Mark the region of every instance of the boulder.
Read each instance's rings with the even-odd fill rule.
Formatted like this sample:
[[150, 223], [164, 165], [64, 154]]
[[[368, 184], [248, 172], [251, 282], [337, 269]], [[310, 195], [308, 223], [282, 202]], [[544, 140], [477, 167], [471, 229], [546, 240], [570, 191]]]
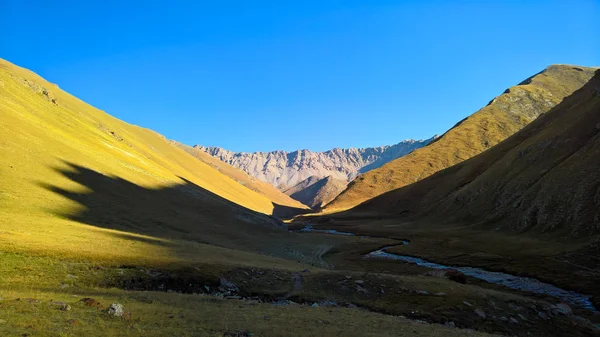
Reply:
[[107, 310], [107, 313], [112, 316], [117, 317], [122, 317], [124, 313], [124, 308], [122, 304], [116, 303], [112, 303]]
[[223, 292], [229, 291], [232, 292], [238, 292], [239, 290], [239, 288], [233, 283], [229, 281], [223, 277], [220, 277], [220, 281], [219, 290]]
[[54, 306], [58, 309], [64, 311], [69, 311], [71, 310], [71, 306], [64, 302], [57, 302], [53, 301], [49, 304]]
[[572, 310], [570, 306], [565, 303], [560, 303], [558, 304], [553, 306], [551, 310], [552, 310], [553, 313], [557, 313], [563, 315], [568, 316], [572, 315]]

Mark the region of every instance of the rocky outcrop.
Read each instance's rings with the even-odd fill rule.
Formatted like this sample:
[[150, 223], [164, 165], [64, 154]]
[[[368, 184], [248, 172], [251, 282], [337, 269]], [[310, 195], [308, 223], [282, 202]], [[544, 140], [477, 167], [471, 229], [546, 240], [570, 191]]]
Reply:
[[426, 145], [435, 138], [424, 140], [406, 140], [395, 145], [370, 148], [355, 148], [341, 149], [337, 148], [323, 152], [315, 152], [308, 150], [300, 150], [292, 152], [279, 151], [247, 153], [230, 151], [217, 147], [205, 147], [197, 144], [194, 148], [204, 151], [226, 163], [238, 168], [259, 179], [268, 182], [282, 190], [289, 189], [304, 180], [313, 176], [320, 179], [330, 176], [335, 179], [346, 181], [350, 181], [360, 174], [379, 167], [390, 161], [400, 157]]
[[345, 180], [336, 179], [331, 176], [319, 179], [314, 176], [312, 176], [283, 192], [313, 209], [319, 209], [335, 198], [338, 195], [346, 188], [347, 184]]

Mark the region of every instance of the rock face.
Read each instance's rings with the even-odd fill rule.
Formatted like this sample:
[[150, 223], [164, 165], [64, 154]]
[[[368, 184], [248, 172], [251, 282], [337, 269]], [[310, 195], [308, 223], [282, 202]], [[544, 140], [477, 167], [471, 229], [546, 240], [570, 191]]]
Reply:
[[[351, 208], [369, 199], [414, 183], [446, 168], [464, 161], [491, 148], [498, 143], [514, 134], [559, 103], [565, 98], [583, 86], [594, 74], [595, 68], [579, 67], [567, 65], [552, 65], [541, 72], [510, 88], [494, 99], [486, 106], [461, 121], [448, 131], [430, 144], [407, 155], [392, 161], [379, 168], [362, 175], [350, 183], [347, 189], [325, 207], [330, 210], [342, 210]], [[597, 121], [590, 125], [596, 126]]]
[[292, 152], [279, 151], [247, 153], [230, 151], [217, 147], [206, 147], [198, 145], [193, 147], [204, 151], [226, 163], [240, 169], [261, 180], [272, 184], [281, 190], [285, 190], [296, 185], [302, 181], [313, 176], [320, 179], [330, 176], [335, 179], [349, 181], [353, 179], [360, 174], [379, 167], [390, 161], [405, 155], [416, 149], [423, 147], [436, 137], [425, 140], [407, 140], [394, 145], [369, 148], [356, 148], [340, 149], [336, 148], [325, 152], [313, 152], [309, 150], [300, 150]]
[[314, 209], [319, 209], [335, 198], [338, 195], [346, 188], [347, 184], [345, 180], [336, 179], [330, 176], [320, 179], [315, 176], [312, 176], [302, 181], [284, 192], [286, 194], [306, 205]]

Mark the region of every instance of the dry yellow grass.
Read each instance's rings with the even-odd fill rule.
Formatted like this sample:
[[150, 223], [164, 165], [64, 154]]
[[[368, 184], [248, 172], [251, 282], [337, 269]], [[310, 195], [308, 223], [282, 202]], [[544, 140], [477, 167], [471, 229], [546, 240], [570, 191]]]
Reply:
[[[278, 307], [267, 303], [218, 299], [213, 296], [187, 295], [165, 292], [126, 291], [105, 288], [109, 286], [125, 287], [132, 277], [153, 281], [150, 271], [158, 271], [170, 280], [177, 280], [178, 275], [192, 275], [194, 283], [215, 285], [224, 274], [247, 293], [280, 296], [290, 291], [292, 272], [305, 274], [305, 289], [297, 294], [310, 301], [333, 298], [356, 301], [375, 310], [410, 315], [413, 308], [441, 323], [454, 318], [459, 324], [489, 331], [505, 331], [501, 324], [478, 319], [471, 307], [461, 306], [463, 298], [484, 305], [488, 296], [498, 297], [504, 305], [518, 297], [469, 285], [457, 286], [451, 281], [411, 276], [398, 278], [394, 275], [370, 276], [361, 269], [364, 263], [376, 265], [383, 263], [338, 257], [338, 261], [354, 270], [328, 271], [306, 265], [326, 266], [323, 255], [344, 252], [348, 246], [355, 253], [364, 250], [364, 239], [376, 246], [378, 239], [290, 233], [278, 226], [279, 222], [265, 215], [285, 206], [247, 188], [174, 146], [154, 132], [122, 122], [69, 95], [31, 72], [1, 60], [0, 68], [0, 271], [0, 335], [65, 336], [111, 336], [218, 335], [239, 330], [252, 332], [255, 336], [334, 335], [378, 336], [397, 335], [462, 336], [469, 331], [430, 324], [421, 324], [401, 318], [348, 308], [311, 308], [307, 306]], [[103, 312], [76, 302], [79, 298], [90, 296], [106, 304], [119, 301], [134, 315], [132, 320], [112, 318]], [[348, 274], [364, 278], [370, 294], [343, 293], [337, 286]], [[424, 301], [415, 291], [422, 287], [430, 291], [446, 291], [449, 297], [432, 296]], [[61, 311], [49, 304], [50, 300], [64, 301], [72, 305], [72, 311]], [[536, 322], [550, 332], [564, 321], [558, 320], [550, 323]], [[383, 280], [394, 296], [383, 296], [379, 288]], [[15, 299], [26, 297], [40, 299], [40, 304]], [[413, 291], [393, 290], [401, 285], [410, 286]], [[585, 327], [575, 331], [579, 336], [589, 330]], [[262, 277], [249, 276], [260, 268]], [[446, 311], [442, 316], [438, 311], [440, 305]]]
[[329, 213], [350, 208], [384, 193], [413, 183], [428, 177], [434, 173], [470, 158], [492, 147], [516, 132], [543, 113], [547, 111], [584, 84], [593, 76], [594, 68], [579, 67], [566, 65], [553, 65], [518, 85], [512, 87], [503, 94], [495, 98], [490, 104], [464, 119], [434, 142], [405, 156], [388, 163], [380, 168], [363, 174], [350, 183], [347, 189], [325, 207], [325, 212]]
[[[309, 260], [313, 249], [319, 251], [318, 245], [293, 244], [297, 238], [277, 226], [277, 221], [266, 216], [278, 208], [288, 209], [265, 196], [247, 188], [182, 150], [173, 146], [162, 136], [150, 130], [125, 123], [77, 99], [33, 73], [0, 59], [0, 250], [100, 259], [144, 261], [148, 260], [169, 261], [186, 258], [227, 260], [226, 255], [233, 261], [273, 261], [266, 254]], [[254, 252], [247, 258], [240, 257], [246, 252], [223, 253], [209, 245]]]
[[182, 149], [206, 164], [212, 167], [218, 171], [246, 187], [256, 192], [265, 196], [277, 204], [288, 207], [287, 212], [283, 214], [276, 214], [276, 216], [289, 217], [301, 213], [305, 213], [311, 209], [299, 201], [292, 198], [282, 192], [269, 183], [261, 181], [256, 178], [251, 176], [243, 171], [232, 166], [212, 156], [205, 152], [190, 146], [189, 146], [171, 140], [171, 144]]

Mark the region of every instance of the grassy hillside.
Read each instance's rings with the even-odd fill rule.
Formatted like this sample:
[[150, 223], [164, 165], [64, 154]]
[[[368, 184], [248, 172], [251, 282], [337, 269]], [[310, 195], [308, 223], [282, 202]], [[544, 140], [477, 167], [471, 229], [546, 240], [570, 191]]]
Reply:
[[[337, 331], [356, 336], [396, 334], [412, 335], [415, 330], [427, 335], [463, 335], [463, 330], [431, 324], [421, 325], [410, 320], [346, 308], [334, 311], [297, 305], [281, 308], [271, 304], [270, 299], [284, 298], [290, 291], [295, 273], [304, 271], [328, 277], [327, 271], [317, 267], [330, 267], [323, 257], [330, 250], [348, 240], [329, 236], [306, 236], [280, 228], [281, 222], [264, 214], [286, 208], [247, 188], [174, 146], [155, 132], [124, 123], [80, 101], [29, 71], [1, 60], [0, 70], [0, 262], [0, 336], [164, 336], [168, 335], [247, 336], [249, 330], [256, 336], [294, 336], [301, 330], [315, 336]], [[216, 292], [223, 276], [239, 285], [241, 296], [260, 296], [261, 301], [228, 299], [207, 293], [205, 286]], [[82, 302], [81, 298], [92, 298], [105, 308], [112, 302], [121, 302], [129, 314], [119, 319]], [[313, 301], [326, 299], [318, 291], [302, 297]], [[379, 322], [377, 327], [367, 322]]]
[[600, 70], [586, 85], [551, 110], [517, 133], [486, 152], [442, 171], [424, 180], [406, 187], [386, 193], [359, 206], [350, 212], [370, 212], [379, 214], [402, 215], [417, 218], [432, 218], [439, 222], [452, 223], [489, 224], [497, 230], [502, 228], [519, 231], [532, 231], [540, 233], [554, 233], [562, 237], [580, 237], [586, 239], [600, 233]]
[[319, 209], [331, 201], [345, 189], [347, 185], [346, 181], [334, 178], [330, 176], [325, 178], [319, 179], [314, 176], [311, 176], [291, 188], [284, 191], [285, 193], [307, 205], [314, 209]]
[[173, 141], [170, 144], [182, 149], [206, 164], [212, 167], [221, 173], [234, 180], [244, 186], [258, 193], [263, 195], [277, 204], [283, 206], [289, 207], [289, 214], [275, 214], [278, 216], [286, 217], [309, 211], [309, 207], [297, 200], [295, 200], [282, 192], [270, 184], [259, 180], [240, 170], [222, 161], [199, 149]]
[[594, 69], [564, 65], [552, 65], [543, 71], [508, 89], [501, 95], [495, 98], [485, 107], [461, 121], [439, 138], [428, 145], [377, 169], [363, 174], [350, 183], [347, 189], [334, 200], [326, 206], [326, 211], [333, 211], [347, 209], [386, 192], [411, 184], [427, 177], [436, 172], [470, 158], [490, 148], [515, 133], [543, 113], [548, 111], [564, 98], [579, 88], [592, 77]]
[[[464, 329], [511, 334], [564, 335], [587, 336], [594, 326], [579, 316], [559, 316], [544, 321], [532, 307], [548, 311], [554, 299], [539, 298], [475, 283], [461, 284], [444, 278], [423, 275], [428, 269], [387, 261], [363, 259], [366, 252], [401, 242], [395, 239], [288, 232], [270, 214], [287, 208], [245, 187], [151, 131], [124, 123], [78, 100], [33, 73], [4, 61], [0, 62], [0, 265], [0, 335], [5, 336], [266, 336], [323, 336], [336, 335], [349, 336], [441, 336], [486, 335]], [[123, 304], [128, 314], [121, 317], [110, 317], [105, 308], [114, 301]], [[505, 314], [520, 318], [524, 324], [507, 326]], [[490, 314], [483, 317], [471, 306]], [[586, 316], [578, 307], [574, 312]]]
[[172, 240], [183, 240], [232, 248], [242, 247], [249, 251], [288, 252], [292, 237], [279, 227], [280, 223], [266, 215], [289, 208], [247, 188], [168, 142], [164, 137], [152, 131], [125, 123], [79, 100], [33, 73], [2, 60], [0, 64], [0, 181], [0, 250], [38, 252], [57, 254], [91, 256], [101, 255], [107, 258], [163, 259], [168, 260], [182, 254]]
[[517, 133], [490, 149], [472, 158], [436, 173], [418, 182], [383, 194], [347, 211], [320, 218], [310, 218], [311, 223], [324, 223], [321, 228], [349, 231], [365, 235], [406, 238], [411, 240], [411, 244], [396, 251], [406, 255], [422, 257], [431, 261], [441, 261], [453, 265], [468, 265], [535, 277], [542, 280], [591, 295], [596, 306], [600, 306], [600, 290], [597, 286], [600, 278], [600, 73], [598, 72], [586, 85]]

